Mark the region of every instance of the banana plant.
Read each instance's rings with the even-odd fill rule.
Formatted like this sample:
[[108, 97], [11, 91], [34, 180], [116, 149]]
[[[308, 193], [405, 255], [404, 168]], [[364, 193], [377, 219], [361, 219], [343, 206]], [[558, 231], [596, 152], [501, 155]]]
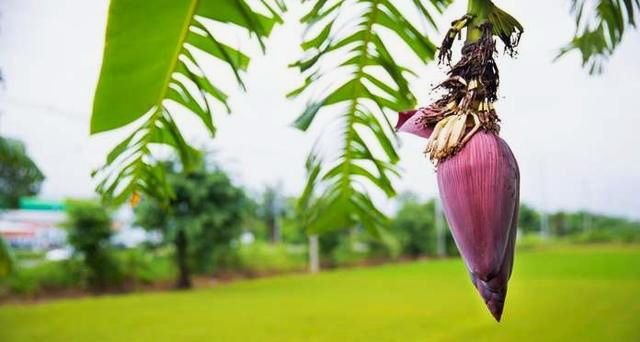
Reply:
[[[293, 125], [304, 131], [310, 127], [317, 115], [335, 115], [339, 150], [324, 154], [320, 152], [326, 149], [322, 143], [317, 144], [307, 161], [308, 179], [300, 204], [308, 228], [311, 232], [334, 228], [344, 228], [358, 224], [379, 233], [387, 224], [386, 216], [372, 203], [370, 191], [378, 191], [389, 198], [396, 195], [392, 179], [399, 174], [395, 165], [399, 159], [395, 145], [394, 129], [389, 120], [391, 114], [415, 106], [416, 98], [409, 88], [410, 79], [416, 75], [396, 59], [398, 53], [411, 54], [424, 63], [433, 61], [438, 47], [427, 37], [427, 33], [419, 29], [407, 19], [401, 10], [391, 0], [315, 0], [302, 19], [308, 33], [302, 45], [305, 55], [292, 65], [306, 77], [301, 86], [290, 93], [289, 97], [305, 97], [309, 99], [306, 108]], [[413, 0], [411, 9], [435, 29], [434, 15], [442, 13], [451, 2], [447, 0]], [[398, 52], [389, 48], [391, 38], [402, 42], [405, 48]]]
[[[289, 95], [296, 97], [309, 92], [314, 94], [306, 109], [294, 124], [305, 131], [319, 112], [338, 112], [340, 151], [324, 159], [319, 152], [313, 151], [307, 161], [308, 181], [299, 205], [303, 223], [313, 231], [359, 224], [380, 233], [386, 225], [384, 216], [370, 200], [367, 190], [375, 187], [389, 196], [395, 195], [390, 176], [397, 173], [394, 165], [398, 160], [387, 119], [388, 112], [399, 112], [396, 128], [430, 139], [425, 151], [437, 166], [438, 187], [450, 229], [474, 284], [495, 320], [501, 320], [514, 259], [519, 201], [520, 173], [516, 159], [507, 143], [499, 137], [500, 123], [494, 104], [498, 98], [499, 74], [496, 59], [496, 39], [500, 40], [507, 54], [513, 56], [525, 29], [514, 17], [488, 0], [469, 0], [467, 12], [452, 24], [439, 48], [438, 60], [448, 66], [447, 78], [435, 88], [442, 91], [441, 98], [428, 106], [408, 111], [402, 111], [415, 103], [415, 98], [408, 88], [407, 68], [397, 63], [380, 32], [381, 28], [394, 34], [425, 63], [433, 58], [436, 50], [430, 40], [413, 27], [388, 0], [324, 1], [318, 0], [302, 20], [314, 34], [301, 45], [307, 55], [294, 64], [306, 77], [304, 84]], [[580, 50], [590, 60], [612, 51], [622, 34], [605, 17], [599, 26], [610, 29], [611, 50]], [[465, 29], [466, 37], [459, 61], [452, 65], [452, 46]], [[431, 6], [442, 10], [448, 3], [431, 0]], [[342, 79], [338, 84], [323, 81]], [[584, 9], [574, 9], [574, 13], [582, 13]], [[633, 23], [633, 13], [628, 18]]]
[[559, 51], [558, 59], [569, 52], [576, 50], [581, 54], [583, 66], [592, 74], [602, 73], [604, 66], [621, 42], [625, 34], [629, 29], [636, 28], [636, 19], [640, 14], [640, 0], [571, 0], [571, 11], [575, 18], [576, 33], [573, 39]]
[[285, 9], [281, 0], [262, 0], [251, 4], [245, 0], [157, 0], [153, 1], [111, 0], [109, 10], [103, 61], [94, 101], [90, 130], [94, 134], [127, 126], [132, 132], [108, 153], [105, 165], [94, 172], [94, 176], [99, 179], [97, 190], [105, 200], [118, 204], [140, 192], [159, 199], [168, 199], [171, 194], [164, 175], [164, 169], [156, 161], [158, 146], [168, 147], [176, 152], [185, 171], [193, 168], [199, 161], [199, 151], [187, 142], [175, 120], [176, 107], [196, 115], [212, 136], [217, 132], [212, 114], [216, 102], [229, 110], [223, 84], [203, 71], [202, 64], [212, 59], [222, 62], [233, 72], [239, 85], [243, 88], [242, 73], [247, 69], [250, 58], [245, 52], [224, 42], [224, 36], [213, 29], [223, 24], [227, 29], [244, 31], [252, 35], [264, 49], [263, 39], [269, 35], [275, 25], [282, 21], [279, 13]]
[[[139, 191], [160, 199], [171, 195], [164, 178], [163, 169], [156, 164], [157, 145], [174, 149], [187, 171], [199, 162], [199, 151], [188, 144], [175, 120], [175, 109], [180, 107], [198, 117], [209, 132], [215, 135], [216, 127], [212, 116], [216, 103], [229, 110], [223, 84], [204, 72], [201, 64], [212, 58], [222, 62], [235, 74], [237, 83], [243, 86], [241, 75], [247, 68], [250, 59], [246, 52], [228, 45], [211, 23], [249, 32], [264, 49], [263, 40], [282, 19], [278, 13], [285, 9], [284, 0], [162, 0], [152, 1], [112, 0], [110, 4], [102, 67], [95, 95], [90, 132], [94, 134], [124, 127], [132, 132], [107, 154], [104, 166], [93, 172], [99, 182], [97, 189], [105, 200], [120, 203]], [[397, 172], [395, 165], [398, 159], [387, 115], [391, 112], [415, 105], [415, 97], [409, 90], [412, 72], [396, 62], [381, 31], [389, 32], [405, 44], [406, 49], [425, 63], [433, 59], [438, 47], [389, 0], [302, 0], [312, 7], [302, 20], [315, 35], [302, 45], [308, 56], [293, 64], [306, 75], [305, 84], [289, 95], [311, 97], [310, 104], [294, 125], [305, 131], [319, 112], [329, 111], [328, 107], [341, 107], [340, 130], [341, 150], [330, 160], [322, 159], [314, 149], [312, 160], [324, 168], [308, 180], [308, 192], [315, 200], [301, 202], [319, 209], [308, 211], [312, 217], [323, 218], [322, 212], [334, 208], [343, 226], [362, 219], [371, 227], [386, 223], [384, 217], [369, 199], [368, 192], [380, 189], [387, 197], [395, 194], [391, 180]], [[636, 27], [636, 18], [640, 11], [640, 0], [571, 0], [571, 9], [576, 19], [576, 33], [572, 41], [560, 50], [559, 57], [575, 50], [581, 53], [584, 65], [592, 73], [600, 72], [629, 29]], [[454, 0], [410, 0], [410, 4], [420, 18], [435, 27], [436, 17]], [[347, 82], [324, 89], [317, 83], [347, 71]], [[330, 59], [344, 58], [333, 71], [319, 66]], [[376, 147], [364, 143], [363, 136], [372, 136]], [[469, 8], [481, 2], [469, 0]], [[340, 51], [347, 51], [347, 57], [341, 57]]]
[[[412, 72], [396, 62], [383, 37], [379, 31], [389, 31], [406, 44], [405, 48], [425, 63], [431, 61], [439, 48], [440, 63], [451, 59], [450, 46], [459, 34], [459, 29], [448, 32], [441, 47], [437, 48], [425, 33], [417, 29], [391, 1], [377, 0], [358, 0], [348, 1], [314, 0], [310, 10], [301, 20], [307, 27], [308, 37], [302, 45], [306, 55], [294, 64], [305, 77], [304, 84], [289, 94], [290, 98], [304, 96], [309, 99], [307, 107], [294, 123], [298, 129], [307, 130], [319, 112], [338, 112], [340, 150], [328, 157], [322, 157], [318, 151], [324, 149], [320, 143], [311, 153], [307, 162], [308, 178], [299, 206], [311, 230], [320, 230], [327, 227], [343, 227], [358, 223], [376, 229], [386, 224], [385, 218], [370, 199], [369, 192], [375, 188], [391, 198], [395, 193], [391, 179], [398, 174], [395, 165], [398, 160], [393, 133], [388, 124], [388, 114], [414, 106], [415, 98], [408, 86]], [[560, 51], [558, 58], [576, 49], [582, 54], [583, 63], [590, 73], [601, 72], [604, 62], [614, 52], [629, 25], [634, 27], [640, 0], [571, 0], [571, 10], [576, 18], [576, 37]], [[487, 20], [492, 24], [493, 34], [500, 39], [508, 52], [512, 53], [524, 28], [509, 14], [487, 0], [468, 0], [468, 14], [453, 24], [468, 27], [471, 40], [479, 39], [482, 33], [478, 23]], [[435, 15], [440, 14], [453, 1], [413, 0], [413, 10], [435, 28]], [[337, 85], [322, 81], [345, 79]], [[326, 67], [325, 59], [335, 64]], [[439, 141], [433, 139], [431, 149]], [[374, 137], [365, 142], [364, 136]], [[484, 122], [496, 120], [481, 118]]]

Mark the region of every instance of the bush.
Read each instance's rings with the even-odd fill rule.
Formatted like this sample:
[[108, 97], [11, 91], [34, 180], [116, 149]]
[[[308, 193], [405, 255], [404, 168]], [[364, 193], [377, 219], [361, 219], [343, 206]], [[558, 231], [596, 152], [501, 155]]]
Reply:
[[268, 244], [264, 242], [256, 242], [250, 245], [242, 245], [238, 247], [236, 261], [233, 267], [236, 271], [251, 275], [255, 275], [275, 273], [280, 273], [303, 270], [307, 267], [307, 249], [301, 246], [280, 244], [274, 245]]
[[340, 239], [338, 245], [333, 252], [332, 256], [332, 260], [336, 266], [360, 264], [369, 261], [378, 261], [391, 260], [397, 258], [402, 252], [402, 247], [399, 241], [392, 235], [387, 232], [383, 232], [378, 236], [372, 236], [368, 231], [353, 230], [348, 234], [346, 238]]
[[109, 251], [109, 241], [112, 234], [112, 225], [109, 213], [101, 204], [93, 201], [79, 201], [75, 200], [66, 202], [67, 221], [65, 225], [69, 230], [69, 242], [81, 256], [87, 269], [87, 278], [88, 284], [93, 290], [102, 291], [114, 286], [120, 286], [124, 278]]
[[[33, 296], [70, 290], [83, 290], [88, 286], [89, 270], [85, 267], [82, 258], [77, 257], [70, 260], [52, 262], [39, 260], [35, 266], [29, 267], [16, 267], [15, 271], [7, 278], [0, 282], [0, 296], [9, 294], [27, 296]], [[124, 289], [125, 282], [129, 285], [150, 284], [160, 281], [164, 281], [175, 278], [176, 273], [171, 250], [165, 249], [155, 250], [134, 249], [117, 251], [112, 254], [111, 261], [119, 272], [115, 277], [118, 281], [118, 290]], [[19, 259], [22, 261], [31, 259]]]
[[[369, 256], [372, 249], [368, 241], [364, 241], [360, 231], [352, 229], [350, 230], [335, 230], [324, 232], [319, 235], [319, 246], [321, 262], [324, 267], [336, 267], [342, 265], [346, 265], [358, 263], [365, 261]], [[378, 248], [381, 246], [375, 246]]]
[[539, 232], [541, 227], [541, 217], [540, 212], [529, 206], [524, 203], [520, 203], [518, 219], [518, 227], [524, 234], [533, 233]]
[[529, 250], [549, 245], [551, 242], [547, 239], [543, 238], [540, 234], [534, 233], [520, 233], [519, 231], [516, 242], [517, 250]]
[[[424, 202], [420, 202], [413, 194], [404, 194], [401, 199], [400, 207], [392, 222], [391, 232], [399, 242], [402, 249], [402, 254], [413, 257], [422, 255], [433, 256], [437, 254], [438, 235], [436, 229], [436, 214], [435, 201], [431, 200]], [[441, 218], [445, 235], [445, 254], [449, 256], [457, 256], [458, 252], [452, 236], [449, 230], [446, 226], [446, 221], [443, 214]]]
[[427, 255], [434, 255], [436, 251], [435, 207], [434, 202], [419, 203], [415, 199], [410, 197], [402, 202], [401, 207], [395, 217], [392, 224], [392, 232], [398, 239], [402, 246], [403, 253], [410, 256]]
[[371, 247], [367, 244], [357, 240], [358, 239], [341, 239], [333, 252], [331, 256], [332, 266], [353, 265], [365, 262], [370, 258], [371, 251]]
[[43, 262], [35, 266], [27, 268], [23, 268], [17, 267], [11, 275], [0, 284], [0, 288], [5, 294], [8, 292], [15, 294], [30, 296], [38, 295], [47, 291], [59, 291], [74, 288], [83, 288], [86, 276], [86, 272], [82, 266], [82, 262], [75, 260], [71, 260], [52, 262]]
[[570, 237], [569, 240], [575, 243], [640, 243], [640, 230], [632, 229], [592, 229]]
[[129, 282], [134, 284], [150, 284], [160, 281], [164, 281], [175, 278], [177, 271], [173, 260], [171, 256], [173, 252], [168, 248], [151, 250], [147, 250], [140, 248], [119, 251], [116, 255], [116, 260], [122, 273], [124, 278]]

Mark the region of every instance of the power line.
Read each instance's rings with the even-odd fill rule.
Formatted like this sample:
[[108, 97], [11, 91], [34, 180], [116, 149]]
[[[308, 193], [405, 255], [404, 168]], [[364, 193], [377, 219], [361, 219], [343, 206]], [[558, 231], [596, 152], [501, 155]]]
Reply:
[[[78, 123], [86, 124], [88, 121], [88, 115], [85, 113], [70, 110], [66, 110], [52, 105], [35, 103], [33, 102], [10, 97], [5, 97], [5, 102], [11, 106], [33, 109], [32, 113], [40, 115], [52, 115], [72, 121]], [[2, 114], [6, 115], [6, 111]]]

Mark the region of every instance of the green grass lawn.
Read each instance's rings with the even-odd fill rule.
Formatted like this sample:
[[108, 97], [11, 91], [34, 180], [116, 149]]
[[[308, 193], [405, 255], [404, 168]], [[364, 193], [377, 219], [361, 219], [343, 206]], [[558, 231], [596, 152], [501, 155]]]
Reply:
[[334, 271], [315, 276], [299, 275], [240, 282], [219, 287], [188, 292], [155, 293], [57, 301], [45, 304], [0, 307], [0, 341], [308, 341], [582, 341], [640, 341], [640, 248], [600, 246], [552, 248], [519, 254], [502, 323], [495, 323], [468, 280], [465, 269], [459, 260], [428, 261], [363, 269]]

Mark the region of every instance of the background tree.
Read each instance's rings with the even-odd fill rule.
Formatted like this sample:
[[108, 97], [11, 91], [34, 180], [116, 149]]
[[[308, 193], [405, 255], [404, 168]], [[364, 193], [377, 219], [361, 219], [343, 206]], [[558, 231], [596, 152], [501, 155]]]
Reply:
[[20, 197], [34, 195], [38, 193], [41, 185], [45, 177], [32, 159], [27, 154], [24, 145], [19, 141], [0, 137], [0, 208], [18, 208]]
[[284, 214], [282, 220], [282, 236], [283, 242], [290, 244], [303, 244], [307, 242], [307, 235], [296, 211], [296, 205], [299, 199], [295, 197], [288, 197], [284, 199]]
[[67, 218], [64, 224], [68, 230], [68, 240], [76, 252], [82, 256], [88, 272], [88, 283], [91, 288], [96, 291], [103, 291], [118, 283], [121, 279], [119, 270], [109, 251], [109, 240], [113, 233], [112, 228], [112, 221], [109, 212], [100, 203], [93, 201], [70, 200], [66, 202], [65, 207]]
[[529, 206], [521, 202], [519, 211], [518, 224], [518, 228], [525, 233], [529, 233], [540, 232], [541, 228], [541, 219], [540, 215], [536, 210]]
[[[414, 257], [419, 256], [437, 256], [437, 250], [438, 238], [436, 228], [436, 205], [434, 200], [420, 201], [416, 196], [403, 194], [400, 202], [400, 206], [392, 221], [391, 228], [391, 232], [398, 240], [401, 245], [403, 254]], [[450, 255], [457, 255], [457, 250], [450, 232], [448, 229], [444, 229], [446, 232], [444, 238], [445, 254]]]
[[258, 215], [264, 222], [267, 228], [268, 240], [273, 244], [281, 242], [282, 234], [281, 224], [282, 219], [285, 214], [286, 206], [285, 199], [278, 187], [268, 186], [263, 192], [259, 208], [258, 209]]
[[335, 256], [335, 254], [339, 247], [347, 241], [349, 237], [349, 231], [345, 229], [338, 229], [332, 230], [324, 231], [318, 235], [318, 241], [320, 262], [323, 267], [333, 267], [337, 266], [337, 262]]
[[551, 234], [555, 236], [563, 236], [568, 234], [569, 230], [569, 215], [563, 211], [558, 212], [554, 213], [549, 216], [549, 226]]
[[202, 167], [187, 173], [180, 172], [174, 163], [167, 166], [167, 179], [173, 196], [167, 204], [155, 198], [145, 198], [136, 209], [136, 222], [146, 229], [161, 231], [166, 242], [173, 244], [179, 273], [177, 284], [178, 288], [190, 288], [192, 271], [207, 272], [213, 267], [216, 255], [228, 255], [231, 241], [240, 235], [246, 199], [243, 190], [233, 185], [228, 176], [222, 170]]
[[428, 255], [435, 255], [436, 247], [435, 204], [433, 200], [421, 203], [416, 198], [406, 198], [401, 203], [398, 211], [392, 222], [393, 233], [397, 236], [404, 253], [411, 256]]

